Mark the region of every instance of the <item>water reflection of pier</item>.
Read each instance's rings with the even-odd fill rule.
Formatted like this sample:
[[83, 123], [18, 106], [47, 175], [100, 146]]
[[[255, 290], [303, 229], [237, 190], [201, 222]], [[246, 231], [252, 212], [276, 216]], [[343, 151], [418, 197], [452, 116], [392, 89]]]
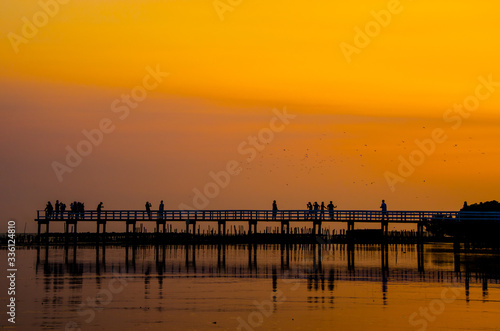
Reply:
[[[285, 245], [249, 245], [160, 245], [144, 247], [134, 245], [121, 247], [100, 245], [91, 247], [87, 246], [67, 245], [63, 247], [41, 246], [37, 247], [36, 272], [42, 271], [46, 283], [70, 275], [70, 286], [78, 288], [82, 286], [82, 276], [86, 274], [96, 274], [96, 281], [101, 282], [101, 275], [126, 274], [135, 277], [143, 277], [148, 285], [152, 277], [157, 278], [161, 287], [164, 278], [181, 277], [200, 277], [272, 278], [273, 288], [277, 283], [277, 279], [306, 279], [308, 290], [313, 291], [326, 289], [333, 291], [336, 281], [352, 281], [381, 282], [384, 304], [390, 282], [433, 282], [451, 284], [463, 284], [468, 301], [470, 284], [482, 284], [483, 297], [487, 296], [488, 284], [500, 284], [499, 274], [492, 274], [476, 268], [460, 260], [460, 255], [455, 253], [451, 269], [441, 268], [431, 264], [426, 270], [423, 245]], [[416, 266], [405, 263], [389, 263], [402, 251], [417, 255]], [[106, 261], [106, 253], [112, 251], [111, 261]], [[375, 255], [379, 255], [379, 264], [373, 264]], [[89, 251], [95, 253], [94, 258], [89, 258]], [[85, 251], [84, 255], [76, 254], [79, 250]], [[364, 254], [370, 257], [363, 259]]]

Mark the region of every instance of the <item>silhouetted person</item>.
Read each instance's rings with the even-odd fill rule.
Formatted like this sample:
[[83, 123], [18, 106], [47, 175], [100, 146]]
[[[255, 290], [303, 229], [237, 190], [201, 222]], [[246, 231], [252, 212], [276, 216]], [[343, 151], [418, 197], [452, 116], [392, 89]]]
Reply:
[[306, 217], [306, 219], [309, 219], [311, 217], [313, 206], [310, 201], [309, 203], [308, 201], [307, 205], [308, 213]]
[[66, 209], [66, 204], [65, 204], [61, 202], [60, 203], [61, 219], [64, 219], [64, 213]]
[[46, 218], [51, 218], [53, 213], [53, 207], [50, 201], [48, 201], [45, 209], [45, 214]]
[[151, 211], [150, 209], [152, 205], [151, 204], [148, 200], [145, 205], [146, 211], [148, 215], [148, 218], [151, 219]]
[[322, 202], [320, 207], [321, 211], [321, 219], [324, 219], [324, 212], [326, 208], [324, 202]]
[[74, 202], [74, 215], [75, 219], [79, 219], [79, 205], [75, 200]]
[[159, 219], [163, 219], [164, 208], [164, 204], [162, 199], [159, 206], [159, 216], [158, 214]]
[[330, 218], [332, 221], [334, 217], [334, 212], [333, 214], [334, 208], [338, 207], [333, 205], [332, 201], [330, 201], [330, 202], [327, 207], [328, 207]]
[[273, 202], [272, 208], [273, 210], [273, 214], [272, 219], [275, 220], [276, 220], [276, 217], [278, 209], [277, 204], [275, 199]]
[[53, 218], [58, 219], [60, 209], [60, 205], [59, 200], [56, 200], [55, 207], [55, 217]]
[[81, 215], [82, 220], [83, 219], [85, 218], [84, 216], [85, 208], [84, 203], [79, 203], [80, 207], [79, 207]]
[[317, 219], [317, 213], [319, 209], [319, 204], [316, 202], [318, 201], [316, 201], [313, 206], [314, 208], [314, 218]]
[[101, 201], [98, 205], [96, 211], [97, 209], [97, 217], [99, 221], [101, 218], [101, 213], [103, 205], [103, 204]]
[[84, 214], [84, 207], [83, 203], [74, 201], [73, 205], [73, 209], [72, 207], [75, 217], [75, 219], [83, 219], [84, 217], [83, 212]]
[[386, 221], [388, 219], [387, 212], [387, 206], [384, 199], [383, 201], [382, 199], [382, 203], [380, 207], [382, 212], [382, 219], [383, 221], [385, 217]]

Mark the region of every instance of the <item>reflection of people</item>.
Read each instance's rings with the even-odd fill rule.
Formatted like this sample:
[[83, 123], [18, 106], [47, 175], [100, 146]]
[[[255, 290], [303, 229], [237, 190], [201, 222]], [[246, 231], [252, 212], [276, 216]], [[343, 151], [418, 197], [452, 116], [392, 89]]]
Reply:
[[159, 207], [159, 213], [158, 217], [159, 219], [163, 219], [164, 205], [163, 200], [161, 200]]
[[334, 212], [333, 214], [334, 208], [338, 207], [333, 205], [332, 201], [330, 201], [330, 202], [327, 207], [328, 207], [330, 219], [333, 220], [334, 216]]
[[278, 209], [277, 204], [275, 199], [273, 202], [272, 208], [273, 210], [273, 214], [272, 219], [275, 220], [276, 220], [277, 211]]
[[151, 219], [151, 212], [150, 207], [152, 206], [150, 202], [148, 200], [145, 205], [146, 211], [148, 215], [148, 218]]
[[384, 220], [384, 217], [387, 221], [387, 206], [384, 199], [383, 201], [382, 199], [382, 203], [380, 207], [382, 212], [382, 220]]
[[103, 205], [103, 204], [104, 203], [100, 202], [97, 207], [97, 216], [100, 221], [101, 218], [101, 213]]

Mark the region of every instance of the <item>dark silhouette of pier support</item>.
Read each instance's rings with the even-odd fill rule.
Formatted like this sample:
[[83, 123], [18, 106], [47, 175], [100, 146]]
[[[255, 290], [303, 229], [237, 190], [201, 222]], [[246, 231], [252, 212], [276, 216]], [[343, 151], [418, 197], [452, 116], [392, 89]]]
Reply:
[[[226, 221], [223, 221], [219, 220], [218, 223], [218, 234], [221, 235], [225, 235], [226, 233]], [[222, 231], [221, 233], [221, 229], [222, 227]]]
[[[100, 232], [101, 224], [102, 226], [102, 233], [105, 234], [106, 232], [106, 223], [108, 223], [104, 220], [98, 220], [97, 223], [97, 234], [101, 233]], [[76, 230], [76, 225], [75, 228]]]
[[189, 228], [190, 225], [192, 225], [193, 231], [192, 230], [193, 235], [196, 234], [196, 219], [187, 219], [186, 222], [186, 234], [188, 234], [190, 233]]
[[290, 234], [290, 226], [289, 221], [283, 220], [281, 222], [281, 234], [285, 234], [285, 226], [286, 228], [286, 233], [287, 235]]
[[68, 234], [69, 232], [69, 226], [72, 225], [74, 226], [73, 229], [72, 233], [75, 234], [77, 234], [77, 225], [78, 223], [76, 219], [67, 219], [65, 222], [64, 231], [65, 229], [65, 234]]
[[385, 236], [389, 235], [388, 234], [388, 221], [386, 220], [381, 222], [381, 226], [382, 234]]
[[129, 235], [129, 225], [132, 225], [132, 231], [135, 237], [136, 227], [136, 220], [134, 219], [131, 220], [126, 220], [126, 230], [127, 238]]
[[321, 233], [322, 220], [320, 219], [314, 219], [313, 221], [313, 225], [312, 234], [315, 235], [320, 235]]
[[356, 223], [352, 220], [349, 220], [347, 224], [348, 225], [347, 230], [348, 231], [354, 231], [354, 223]]
[[48, 241], [49, 229], [49, 221], [48, 219], [46, 220], [39, 220], [38, 223], [38, 242], [40, 239], [41, 229], [41, 225], [45, 225], [45, 233], [47, 241]]
[[[255, 220], [249, 220], [249, 228], [248, 233], [249, 235], [253, 233], [257, 233], [257, 221]], [[252, 232], [252, 228], [253, 226], [253, 230]]]
[[161, 232], [165, 233], [166, 231], [166, 221], [163, 219], [160, 219], [156, 220], [156, 233], [160, 233], [159, 227], [161, 226], [159, 225], [162, 225], [163, 231]]
[[71, 232], [72, 236], [73, 234], [73, 239], [75, 242], [76, 244], [77, 238], [77, 226], [78, 222], [77, 219], [66, 219], [64, 226], [65, 236], [65, 240], [66, 244], [69, 240], [70, 238], [70, 233], [69, 229], [70, 225], [73, 225], [73, 229]]
[[421, 221], [420, 223], [417, 223], [417, 235], [419, 240], [421, 241], [423, 239], [424, 229], [424, 225]]

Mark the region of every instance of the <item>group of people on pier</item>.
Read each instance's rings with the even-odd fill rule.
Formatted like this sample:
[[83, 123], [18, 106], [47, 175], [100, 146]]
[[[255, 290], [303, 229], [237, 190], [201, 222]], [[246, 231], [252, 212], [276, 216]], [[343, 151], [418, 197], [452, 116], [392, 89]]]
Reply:
[[[50, 201], [47, 202], [45, 209], [45, 214], [46, 218], [51, 219], [63, 219], [65, 215], [66, 209], [66, 204], [57, 200], [54, 205], [54, 207]], [[75, 201], [70, 204], [70, 209], [66, 216], [69, 219], [77, 219], [84, 218], [85, 206], [83, 202]], [[97, 207], [98, 219], [103, 206], [103, 204], [101, 201]]]
[[[325, 220], [325, 212], [327, 208], [330, 220], [334, 220], [334, 209], [338, 207], [334, 205], [331, 200], [327, 207], [323, 201], [320, 206], [317, 201], [313, 204], [309, 201], [306, 206], [308, 212], [306, 215], [306, 219]], [[382, 212], [382, 221], [387, 219], [387, 205], [383, 199], [380, 207]], [[277, 204], [275, 199], [272, 206], [273, 214], [273, 219], [275, 221], [278, 209]]]
[[330, 219], [334, 219], [334, 209], [338, 207], [333, 204], [331, 200], [330, 202], [326, 207], [324, 202], [322, 202], [320, 206], [317, 201], [313, 204], [310, 203], [312, 202], [308, 202], [306, 206], [309, 211], [308, 215], [307, 215], [306, 219], [318, 219], [318, 211], [319, 213], [319, 219], [324, 219], [325, 215], [325, 211], [327, 207], [328, 209]]
[[[306, 219], [325, 219], [325, 211], [328, 207], [328, 211], [330, 219], [333, 220], [334, 216], [334, 209], [338, 207], [334, 205], [332, 201], [326, 206], [323, 201], [320, 206], [317, 201], [313, 204], [309, 201], [306, 206], [308, 211], [306, 215]], [[272, 206], [273, 214], [273, 220], [276, 219], [278, 209], [277, 204], [275, 199]]]

